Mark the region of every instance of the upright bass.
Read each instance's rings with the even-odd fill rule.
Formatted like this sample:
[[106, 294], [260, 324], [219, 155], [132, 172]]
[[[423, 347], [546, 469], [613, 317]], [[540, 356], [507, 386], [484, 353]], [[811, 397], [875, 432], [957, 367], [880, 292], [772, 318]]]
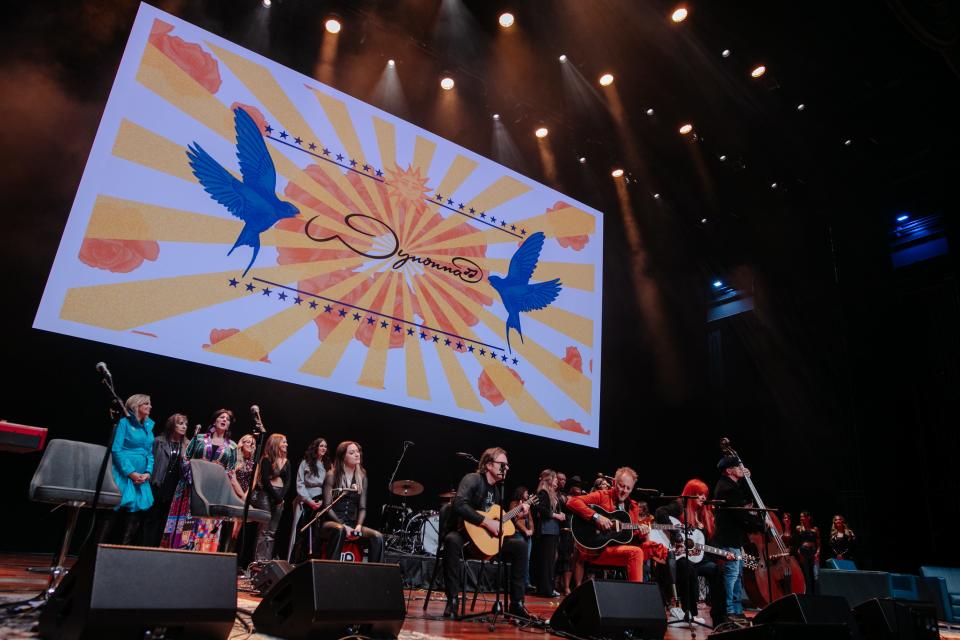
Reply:
[[[805, 592], [805, 582], [801, 568], [783, 539], [783, 529], [778, 517], [773, 512], [762, 512], [766, 532], [757, 532], [749, 534], [749, 540], [755, 548], [759, 562], [755, 569], [745, 568], [743, 576], [743, 586], [751, 600], [758, 607], [765, 607], [771, 602], [788, 594]], [[756, 507], [761, 511], [766, 508], [749, 475], [743, 477], [751, 493]], [[741, 459], [731, 446], [728, 438], [721, 438], [721, 449], [724, 455]], [[743, 468], [742, 459], [739, 465]]]

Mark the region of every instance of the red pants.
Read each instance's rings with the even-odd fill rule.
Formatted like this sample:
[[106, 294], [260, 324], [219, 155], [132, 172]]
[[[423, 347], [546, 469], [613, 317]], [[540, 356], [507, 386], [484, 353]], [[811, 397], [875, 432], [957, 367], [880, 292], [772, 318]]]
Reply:
[[588, 563], [610, 566], [622, 566], [626, 568], [628, 580], [632, 582], [643, 582], [643, 563], [645, 555], [643, 549], [637, 546], [629, 545], [610, 545], [598, 554], [580, 552], [582, 559]]

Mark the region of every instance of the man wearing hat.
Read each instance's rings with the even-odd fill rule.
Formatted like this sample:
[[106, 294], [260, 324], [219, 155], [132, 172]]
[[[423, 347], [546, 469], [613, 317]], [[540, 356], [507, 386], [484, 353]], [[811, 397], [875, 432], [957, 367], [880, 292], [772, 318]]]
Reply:
[[[749, 531], [755, 531], [763, 528], [763, 521], [751, 511], [728, 510], [720, 508], [716, 516], [716, 529], [710, 544], [738, 555]], [[714, 499], [718, 501], [725, 507], [736, 507], [753, 506], [752, 495], [744, 479], [750, 475], [749, 470], [744, 467], [738, 457], [726, 456], [719, 461], [717, 466], [721, 474], [714, 491]], [[728, 560], [723, 563], [721, 569], [726, 588], [726, 611], [729, 619], [744, 619], [742, 601], [742, 562], [738, 560]]]

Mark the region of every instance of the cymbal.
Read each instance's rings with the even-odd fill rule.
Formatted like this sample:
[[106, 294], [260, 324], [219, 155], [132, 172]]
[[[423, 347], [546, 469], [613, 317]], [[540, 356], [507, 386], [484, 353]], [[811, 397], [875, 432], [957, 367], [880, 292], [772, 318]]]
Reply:
[[399, 480], [394, 482], [390, 486], [390, 490], [392, 494], [403, 496], [414, 496], [418, 495], [424, 491], [424, 486], [419, 482], [411, 480]]
[[438, 498], [448, 499], [452, 498], [456, 495], [456, 491], [449, 491], [438, 494]]

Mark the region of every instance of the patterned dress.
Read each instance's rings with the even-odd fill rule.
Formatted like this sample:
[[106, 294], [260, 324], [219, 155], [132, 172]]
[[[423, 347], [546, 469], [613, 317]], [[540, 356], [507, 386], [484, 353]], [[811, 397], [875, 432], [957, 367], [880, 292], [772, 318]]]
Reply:
[[193, 518], [190, 513], [190, 503], [192, 488], [192, 477], [189, 464], [189, 459], [200, 459], [220, 463], [228, 474], [235, 473], [239, 460], [237, 445], [233, 440], [225, 440], [223, 446], [213, 444], [210, 433], [192, 439], [186, 450], [184, 459], [180, 462], [184, 465], [182, 477], [176, 488], [160, 546], [166, 548], [217, 552], [223, 520], [216, 518]]

